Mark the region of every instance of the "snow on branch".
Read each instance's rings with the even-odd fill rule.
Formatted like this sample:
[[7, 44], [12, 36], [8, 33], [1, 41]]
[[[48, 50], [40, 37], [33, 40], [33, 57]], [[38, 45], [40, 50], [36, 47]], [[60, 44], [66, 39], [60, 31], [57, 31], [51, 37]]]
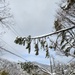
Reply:
[[73, 26], [71, 27], [62, 29], [52, 33], [40, 36], [31, 38], [33, 39], [37, 39], [49, 36], [60, 33], [61, 32], [70, 30], [74, 28], [75, 28], [75, 26]]

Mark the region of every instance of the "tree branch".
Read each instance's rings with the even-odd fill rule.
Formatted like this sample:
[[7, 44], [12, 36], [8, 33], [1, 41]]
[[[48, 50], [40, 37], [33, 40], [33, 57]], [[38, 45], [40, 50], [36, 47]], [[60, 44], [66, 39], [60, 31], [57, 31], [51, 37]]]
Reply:
[[44, 35], [32, 38], [30, 39], [37, 39], [49, 36], [60, 33], [61, 32], [70, 30], [74, 28], [75, 28], [75, 26], [73, 26], [71, 27], [62, 29], [55, 32], [53, 32], [49, 34]]

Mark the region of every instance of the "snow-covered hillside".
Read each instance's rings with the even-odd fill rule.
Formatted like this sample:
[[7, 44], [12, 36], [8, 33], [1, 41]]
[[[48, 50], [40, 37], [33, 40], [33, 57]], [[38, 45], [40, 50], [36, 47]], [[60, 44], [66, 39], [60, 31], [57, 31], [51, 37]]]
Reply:
[[[48, 65], [42, 64], [35, 62], [18, 62], [20, 63], [11, 62], [5, 59], [0, 58], [0, 75], [64, 75], [62, 74], [67, 75], [75, 75], [75, 61], [68, 64], [69, 65], [65, 64], [60, 64], [62, 65], [58, 64], [54, 67], [56, 68], [52, 68], [53, 72], [54, 73], [50, 73], [50, 66]], [[4, 71], [7, 73], [9, 74], [2, 74], [3, 70]]]
[[[26, 69], [22, 69], [21, 64], [20, 63], [11, 62], [5, 59], [0, 58], [0, 72], [4, 71], [7, 72], [9, 75], [51, 75], [45, 71], [45, 69], [40, 66], [38, 64], [36, 65], [33, 63], [30, 62], [31, 64], [30, 65], [27, 65]], [[28, 67], [28, 66], [31, 66], [32, 63], [33, 69], [31, 69], [31, 67]], [[24, 62], [28, 64], [28, 62]], [[27, 71], [30, 70], [30, 72]], [[26, 65], [24, 67], [25, 67]], [[37, 66], [35, 67], [35, 66]], [[24, 64], [24, 63], [23, 64]], [[28, 68], [27, 67], [28, 67]], [[0, 75], [1, 75], [1, 74]]]
[[9, 75], [29, 75], [26, 71], [22, 71], [24, 70], [20, 68], [22, 67], [18, 64], [13, 62], [11, 62], [5, 59], [0, 58], [0, 72], [4, 71], [8, 72]]

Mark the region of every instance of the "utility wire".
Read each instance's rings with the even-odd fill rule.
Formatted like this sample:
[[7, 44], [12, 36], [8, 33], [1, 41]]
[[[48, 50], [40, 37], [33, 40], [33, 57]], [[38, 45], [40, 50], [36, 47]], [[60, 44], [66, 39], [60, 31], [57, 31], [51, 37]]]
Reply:
[[[11, 24], [7, 25], [9, 24], [2, 21], [2, 20], [8, 18], [12, 17], [13, 16], [9, 16], [1, 18], [1, 22], [1, 23], [5, 25], [11, 29], [12, 28], [19, 36], [19, 33], [14, 29], [15, 28], [10, 25]], [[6, 8], [6, 4], [5, 6], [6, 3], [4, 1], [4, 11]], [[4, 14], [5, 16], [5, 11]]]
[[20, 34], [16, 31], [14, 27], [11, 26], [11, 27], [20, 37]]
[[[7, 52], [20, 58], [26, 61], [26, 62], [30, 62], [31, 61], [29, 61], [18, 55], [8, 50], [1, 47], [0, 48], [1, 49]], [[50, 74], [50, 72], [49, 72], [45, 69], [38, 65], [39, 67], [42, 71], [47, 73]], [[33, 65], [35, 64], [31, 62], [31, 64]]]
[[73, 62], [71, 61], [75, 59], [75, 58], [74, 56], [68, 63]]
[[25, 34], [19, 24], [18, 27], [22, 35], [24, 35]]
[[10, 28], [12, 32], [16, 35], [17, 35], [21, 36], [20, 35], [12, 26], [8, 27]]
[[10, 47], [22, 56], [22, 54], [20, 53], [14, 48], [2, 39], [0, 37], [0, 39], [4, 42]]
[[[0, 47], [0, 49], [1, 49], [7, 52], [20, 58], [26, 61], [26, 62], [30, 62], [31, 61], [29, 61], [22, 57], [8, 50], [4, 48]], [[38, 65], [39, 67], [42, 71], [47, 73], [50, 74], [50, 72], [49, 72], [45, 69]], [[31, 64], [33, 65], [35, 64], [31, 62]]]
[[11, 30], [15, 35], [19, 35], [20, 37], [20, 34], [16, 31], [14, 27], [10, 26], [4, 22], [2, 21], [0, 22], [3, 24], [10, 29], [11, 29]]
[[8, 27], [9, 27], [9, 28], [15, 35], [19, 35], [16, 30], [15, 30], [11, 27], [6, 24], [6, 22], [5, 24], [2, 20], [1, 23], [7, 26]]
[[[15, 29], [12, 25], [9, 26], [7, 22], [6, 24], [3, 20], [2, 22], [3, 19], [9, 18], [13, 16], [9, 16], [7, 17], [1, 18], [2, 20], [1, 20], [2, 25], [3, 24], [7, 27], [16, 35], [21, 36]], [[22, 31], [20, 27], [18, 25], [18, 27], [20, 30], [21, 31]]]
[[4, 48], [0, 47], [0, 49], [1, 49], [7, 52], [20, 58], [26, 61], [28, 61], [26, 59], [10, 51]]

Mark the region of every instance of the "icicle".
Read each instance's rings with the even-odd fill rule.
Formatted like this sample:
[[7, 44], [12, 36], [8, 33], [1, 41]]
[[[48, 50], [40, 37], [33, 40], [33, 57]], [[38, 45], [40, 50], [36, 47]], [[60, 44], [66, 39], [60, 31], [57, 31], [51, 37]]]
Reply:
[[36, 44], [35, 42], [35, 53], [36, 51], [35, 55], [38, 55], [39, 53], [38, 41], [37, 42]]
[[29, 35], [27, 39], [27, 45], [26, 50], [27, 48], [29, 53], [30, 53], [31, 47], [31, 36]]
[[41, 45], [41, 48], [45, 49], [43, 48], [45, 48], [45, 44], [46, 42], [45, 38], [42, 38], [41, 43], [40, 41]]
[[50, 58], [49, 57], [49, 51], [48, 44], [46, 44], [46, 57]]

